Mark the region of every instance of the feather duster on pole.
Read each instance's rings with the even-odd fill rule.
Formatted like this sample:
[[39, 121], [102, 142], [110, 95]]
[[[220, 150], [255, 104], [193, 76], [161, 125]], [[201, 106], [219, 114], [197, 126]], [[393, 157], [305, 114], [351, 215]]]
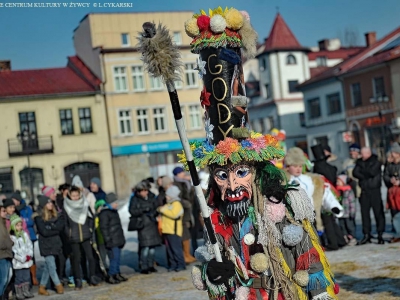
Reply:
[[159, 24], [157, 28], [155, 24], [150, 22], [143, 23], [143, 30], [138, 38], [139, 42], [138, 48], [142, 54], [142, 59], [145, 65], [146, 70], [155, 77], [161, 77], [167, 87], [174, 116], [180, 138], [186, 157], [188, 166], [202, 214], [209, 238], [213, 246], [215, 256], [217, 261], [222, 262], [222, 258], [210, 217], [210, 213], [201, 187], [199, 177], [194, 162], [182, 117], [178, 95], [174, 85], [174, 81], [180, 80], [179, 72], [182, 66], [180, 53], [178, 47], [174, 45], [170, 36], [167, 28]]

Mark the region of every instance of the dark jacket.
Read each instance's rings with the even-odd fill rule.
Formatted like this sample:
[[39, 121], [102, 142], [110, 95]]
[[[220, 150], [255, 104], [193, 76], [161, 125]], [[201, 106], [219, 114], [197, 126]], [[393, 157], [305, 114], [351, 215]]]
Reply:
[[361, 158], [357, 160], [356, 165], [353, 171], [353, 176], [358, 179], [360, 187], [364, 191], [379, 189], [381, 186], [381, 179], [382, 177], [381, 172], [381, 164], [378, 159], [376, 155], [371, 155], [371, 157], [364, 161]]
[[389, 188], [393, 186], [391, 182], [391, 178], [394, 177], [400, 178], [400, 163], [396, 164], [397, 163], [390, 163], [385, 166], [384, 174], [383, 178], [386, 186]]
[[33, 212], [31, 207], [27, 205], [26, 204], [25, 200], [21, 199], [21, 204], [17, 207], [16, 208], [20, 217], [23, 218], [27, 226], [27, 227], [31, 241], [36, 241], [37, 239], [36, 233], [34, 227], [35, 223], [32, 217]]
[[56, 256], [62, 253], [62, 243], [60, 235], [63, 230], [64, 230], [65, 222], [64, 216], [61, 214], [58, 218], [51, 220], [45, 222], [41, 216], [36, 216], [34, 220], [35, 220], [36, 225], [39, 236], [39, 247], [41, 256], [47, 256], [54, 255]]
[[157, 206], [157, 202], [155, 198], [150, 196], [150, 193], [147, 200], [143, 199], [137, 192], [131, 199], [130, 203], [129, 212], [131, 215], [131, 217], [139, 217], [143, 219], [144, 227], [140, 230], [138, 230], [138, 235], [139, 243], [140, 247], [147, 247], [156, 246], [161, 244], [161, 238], [158, 230], [156, 218], [157, 212], [156, 210]]
[[5, 223], [5, 219], [0, 218], [0, 259], [11, 259], [13, 258], [13, 254], [12, 250], [13, 242], [11, 239]]
[[56, 203], [57, 209], [63, 211], [64, 209], [63, 204], [64, 206], [64, 196], [61, 194], [57, 194], [56, 199]]
[[125, 245], [126, 241], [124, 235], [118, 211], [110, 208], [104, 205], [98, 215], [99, 219], [99, 224], [102, 236], [103, 236], [105, 246], [109, 249], [116, 247], [121, 248]]
[[70, 242], [73, 243], [80, 243], [93, 238], [94, 222], [94, 216], [89, 206], [88, 211], [88, 215], [86, 219], [85, 224], [82, 225], [78, 223], [76, 223], [69, 217], [67, 213], [64, 213], [66, 222], [65, 227], [65, 231]]
[[94, 195], [96, 199], [96, 201], [103, 200], [107, 199], [106, 198], [106, 194], [99, 186], [99, 190], [96, 192], [91, 191], [89, 186], [88, 189], [88, 190], [92, 192]]
[[324, 160], [319, 160], [314, 162], [313, 172], [317, 174], [323, 175], [333, 186], [336, 186], [337, 172], [337, 168]]

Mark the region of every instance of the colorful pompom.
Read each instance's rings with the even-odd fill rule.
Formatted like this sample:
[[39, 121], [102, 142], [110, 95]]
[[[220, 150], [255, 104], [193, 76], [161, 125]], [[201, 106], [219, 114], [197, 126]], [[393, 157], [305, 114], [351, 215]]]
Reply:
[[208, 250], [207, 246], [199, 246], [195, 251], [194, 255], [197, 260], [201, 262], [207, 262], [211, 260], [215, 257], [214, 254], [210, 254], [208, 251]]
[[303, 270], [299, 271], [298, 271], [293, 275], [293, 279], [299, 286], [303, 287], [306, 287], [308, 285], [309, 279], [309, 275], [307, 271]]
[[250, 22], [250, 17], [247, 11], [240, 11], [240, 12], [244, 18], [245, 19]]
[[266, 212], [268, 219], [269, 219], [274, 223], [278, 223], [282, 221], [286, 213], [286, 209], [284, 204], [282, 202], [278, 204], [273, 203], [271, 202], [267, 202], [265, 206], [266, 208]]
[[243, 25], [244, 20], [243, 16], [237, 9], [231, 8], [225, 14], [225, 18], [227, 23], [227, 27], [233, 30], [239, 30]]
[[249, 295], [250, 291], [248, 287], [241, 286], [237, 288], [235, 292], [235, 300], [247, 300]]
[[191, 274], [193, 285], [199, 290], [206, 290], [206, 285], [204, 281], [202, 279], [202, 274], [201, 267], [196, 265], [197, 266], [193, 266]]
[[339, 285], [336, 283], [334, 285], [334, 293], [337, 295], [339, 293], [340, 289]]
[[265, 254], [263, 253], [258, 253], [253, 255], [252, 255], [250, 259], [250, 265], [253, 270], [258, 273], [262, 273], [268, 269], [268, 260]]
[[210, 21], [210, 17], [206, 15], [202, 15], [197, 18], [197, 24], [200, 30], [200, 31], [204, 31], [209, 29]]
[[191, 18], [185, 22], [185, 30], [188, 36], [193, 38], [199, 35], [199, 28], [197, 24], [197, 19], [195, 18]]
[[294, 246], [301, 242], [304, 232], [303, 227], [291, 224], [286, 226], [285, 226], [282, 231], [282, 238], [284, 243], [289, 246]]
[[210, 26], [211, 30], [215, 33], [221, 33], [225, 31], [226, 25], [226, 21], [221, 15], [217, 14], [213, 16], [210, 21]]

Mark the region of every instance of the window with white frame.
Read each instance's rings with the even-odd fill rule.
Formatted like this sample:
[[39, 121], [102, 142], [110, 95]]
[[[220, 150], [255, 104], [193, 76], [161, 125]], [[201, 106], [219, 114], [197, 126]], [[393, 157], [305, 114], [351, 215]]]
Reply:
[[202, 128], [201, 119], [201, 113], [200, 106], [198, 105], [190, 105], [189, 108], [190, 127], [192, 129], [200, 129]]
[[127, 85], [127, 80], [126, 67], [114, 67], [113, 70], [114, 83], [115, 91], [120, 92], [125, 92], [128, 90]]
[[144, 76], [143, 67], [141, 66], [132, 66], [131, 72], [132, 72], [133, 91], [144, 91], [145, 89]]
[[118, 113], [119, 127], [120, 135], [124, 136], [127, 135], [131, 135], [132, 133], [131, 115], [131, 111], [129, 110], [120, 110]]
[[185, 67], [186, 85], [189, 87], [196, 87], [198, 86], [197, 81], [197, 70], [195, 70], [196, 66], [196, 64], [194, 63], [187, 63], [186, 65], [185, 63]]
[[165, 109], [163, 108], [154, 108], [153, 111], [154, 128], [155, 132], [162, 132], [166, 131], [166, 123]]
[[173, 32], [173, 42], [177, 45], [182, 45], [182, 39], [181, 32]]
[[136, 111], [137, 121], [138, 126], [137, 129], [139, 133], [140, 134], [144, 134], [149, 133], [148, 120], [148, 113], [147, 109], [139, 109]]
[[128, 33], [122, 33], [121, 36], [121, 43], [122, 47], [129, 47], [130, 45], [130, 38]]
[[158, 77], [156, 77], [150, 76], [150, 85], [152, 90], [162, 90], [163, 88], [163, 84], [160, 78]]
[[296, 59], [294, 55], [293, 54], [289, 54], [286, 58], [286, 64], [289, 65], [296, 65], [297, 61], [296, 63]]

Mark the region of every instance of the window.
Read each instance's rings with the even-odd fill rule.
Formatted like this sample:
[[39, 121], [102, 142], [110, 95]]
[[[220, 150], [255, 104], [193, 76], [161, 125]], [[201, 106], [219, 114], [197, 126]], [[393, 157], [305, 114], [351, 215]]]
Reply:
[[382, 101], [382, 99], [378, 99], [379, 97], [383, 97], [387, 95], [385, 93], [384, 78], [382, 77], [377, 77], [373, 79], [374, 95], [374, 96], [378, 101]]
[[91, 114], [91, 109], [89, 108], [80, 108], [78, 109], [80, 124], [80, 129], [81, 133], [91, 133], [93, 132]]
[[161, 78], [157, 77], [150, 76], [150, 85], [152, 90], [162, 90], [163, 88], [163, 84], [161, 80]]
[[351, 85], [351, 90], [352, 102], [352, 106], [355, 107], [360, 106], [362, 103], [361, 92], [360, 83], [355, 83]]
[[23, 113], [19, 113], [19, 117], [20, 129], [21, 134], [23, 134], [25, 132], [28, 134], [37, 134], [36, 125], [35, 112], [25, 112]]
[[74, 134], [73, 123], [72, 110], [70, 109], [65, 109], [63, 110], [59, 110], [60, 119], [61, 125], [61, 131], [62, 135], [70, 135]]
[[290, 54], [289, 54], [286, 59], [286, 64], [289, 65], [296, 65], [296, 59], [294, 55]]
[[327, 95], [327, 99], [328, 113], [330, 115], [339, 113], [342, 111], [341, 106], [340, 99], [340, 95], [339, 93], [335, 93], [333, 94]]
[[305, 118], [305, 114], [303, 113], [299, 113], [299, 119], [301, 128], [302, 127], [306, 127]]
[[269, 131], [273, 129], [274, 127], [274, 117], [270, 116], [266, 119], [267, 121], [267, 131]]
[[316, 98], [308, 100], [308, 107], [310, 118], [310, 119], [315, 118], [317, 118], [321, 116], [320, 101], [320, 99], [319, 98]]
[[122, 33], [121, 36], [121, 41], [122, 47], [129, 47], [130, 45], [130, 38], [128, 33]]
[[154, 128], [155, 132], [164, 132], [166, 129], [165, 123], [166, 119], [165, 114], [165, 109], [163, 108], [154, 108], [153, 111], [154, 124]]
[[133, 90], [136, 91], [145, 91], [144, 74], [142, 66], [133, 66], [131, 70], [132, 72]]
[[298, 80], [289, 80], [288, 83], [289, 92], [292, 93], [298, 92], [297, 88], [298, 82]]
[[318, 56], [316, 59], [317, 66], [327, 66], [327, 57], [325, 56]]
[[265, 134], [266, 130], [266, 128], [265, 124], [264, 119], [259, 119], [259, 124], [261, 131], [260, 129], [260, 133]]
[[132, 134], [131, 117], [131, 111], [129, 110], [120, 110], [118, 113], [119, 126], [120, 134], [121, 135], [125, 136], [126, 135], [130, 135]]
[[270, 88], [270, 84], [265, 84], [265, 91], [266, 99], [270, 98], [272, 97]]
[[114, 67], [113, 71], [114, 83], [115, 91], [120, 92], [125, 92], [128, 90], [127, 87], [126, 68], [127, 67]]
[[147, 109], [141, 109], [137, 110], [137, 116], [138, 128], [138, 132], [141, 134], [149, 133], [148, 124], [148, 118]]
[[196, 66], [196, 64], [194, 63], [189, 63], [185, 64], [186, 85], [189, 87], [197, 87], [197, 70], [195, 70]]
[[177, 45], [182, 45], [182, 37], [180, 32], [173, 32], [173, 42]]
[[263, 71], [267, 69], [267, 60], [266, 58], [262, 58], [261, 61], [261, 63], [260, 70]]
[[189, 108], [190, 127], [192, 129], [200, 129], [202, 128], [201, 119], [200, 106], [198, 105], [190, 105]]

